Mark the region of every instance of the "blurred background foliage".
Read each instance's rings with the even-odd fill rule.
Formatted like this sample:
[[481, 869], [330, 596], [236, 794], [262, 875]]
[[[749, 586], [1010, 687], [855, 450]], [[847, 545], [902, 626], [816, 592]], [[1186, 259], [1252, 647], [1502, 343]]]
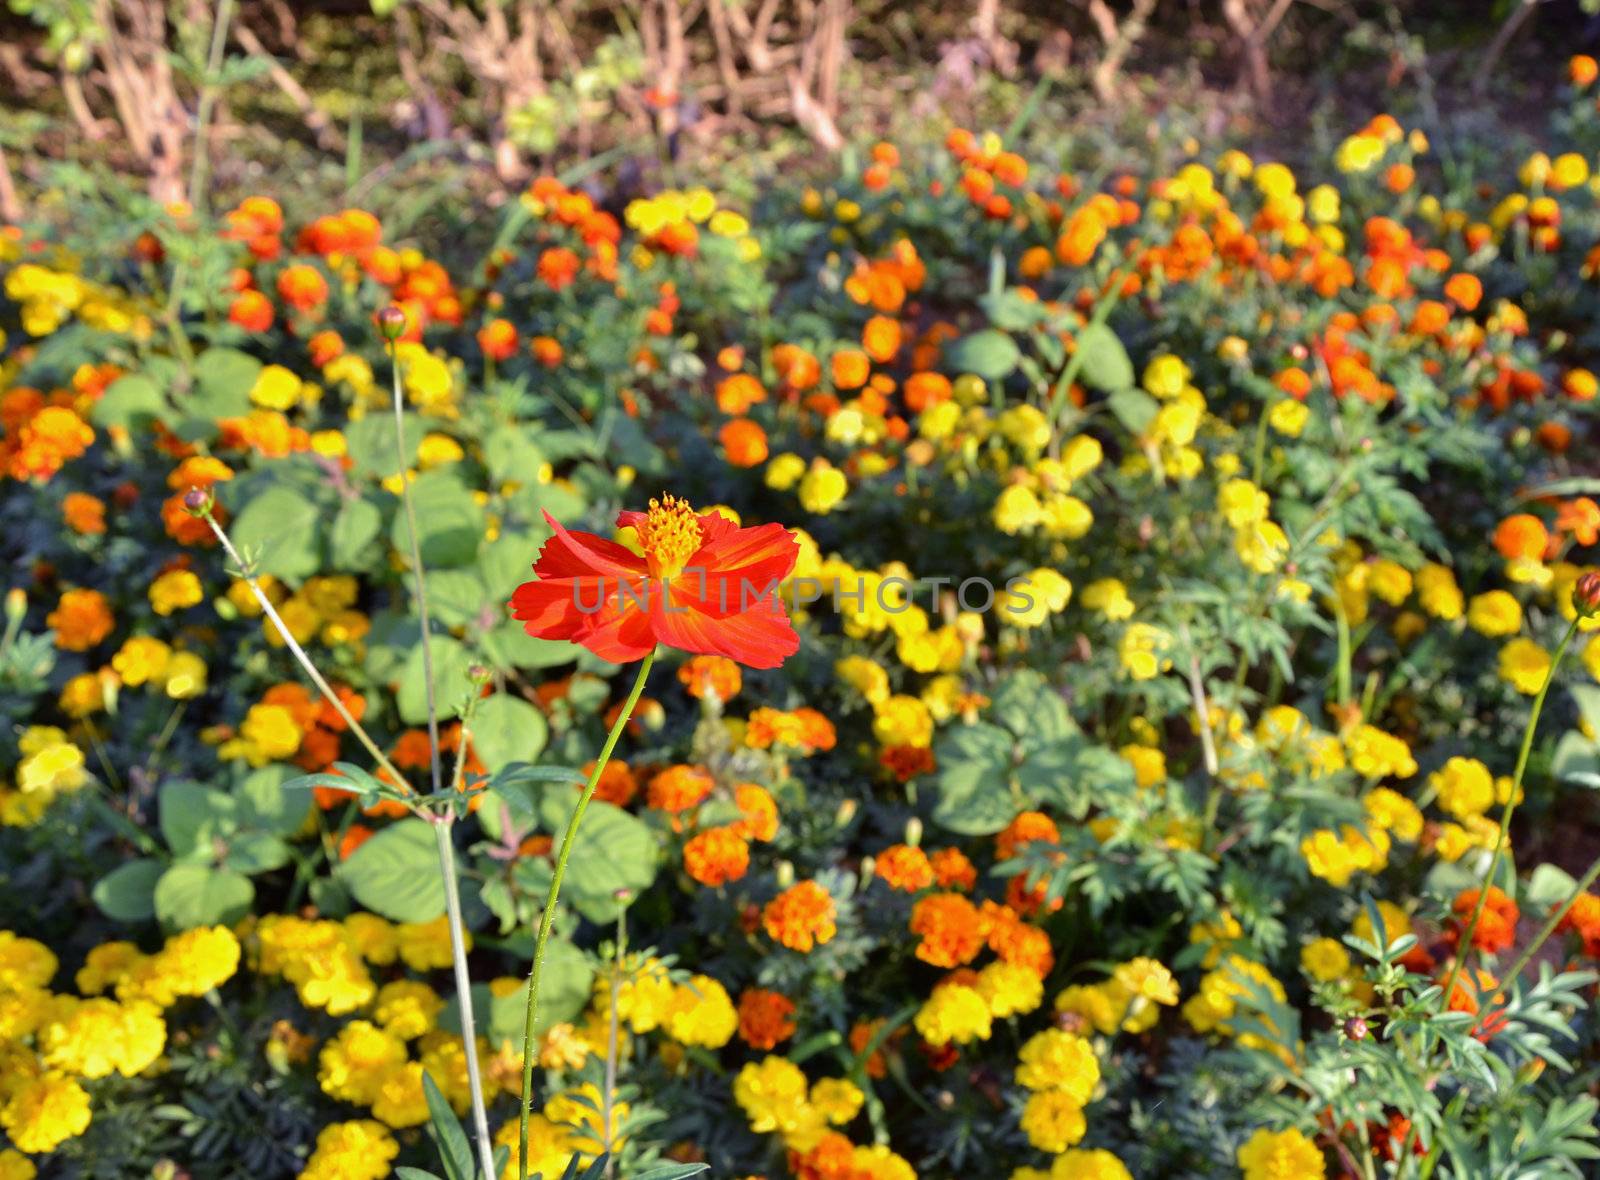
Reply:
[[1091, 142], [1113, 154], [1185, 135], [1229, 138], [1290, 160], [1329, 148], [1341, 129], [1382, 109], [1451, 129], [1465, 141], [1516, 148], [1521, 127], [1542, 120], [1566, 56], [1600, 41], [1594, 0], [968, 0], [508, 0], [6, 0], [0, 11], [0, 220], [59, 220], [79, 215], [70, 195], [119, 182], [166, 203], [186, 193], [197, 125], [207, 127], [214, 203], [288, 185], [308, 207], [359, 202], [381, 184], [389, 196], [411, 194], [414, 216], [469, 195], [493, 207], [539, 171], [607, 177], [605, 189], [617, 200], [673, 182], [678, 170], [692, 170], [736, 194], [776, 171], [826, 170], [847, 144], [871, 137], [905, 140], [952, 125], [1028, 127], [1032, 140]]

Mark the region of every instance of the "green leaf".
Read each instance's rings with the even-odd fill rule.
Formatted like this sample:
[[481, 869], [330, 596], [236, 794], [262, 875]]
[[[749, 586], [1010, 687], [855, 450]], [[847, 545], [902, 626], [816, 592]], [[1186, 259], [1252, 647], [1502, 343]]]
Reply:
[[517, 696], [501, 693], [478, 703], [471, 729], [472, 744], [484, 766], [493, 772], [515, 761], [531, 762], [543, 751], [548, 737], [548, 726], [544, 717], [536, 707]]
[[139, 859], [123, 864], [99, 880], [92, 889], [91, 896], [102, 912], [115, 920], [127, 922], [147, 921], [155, 916], [154, 892], [157, 882], [166, 868], [161, 862], [151, 859]]
[[1133, 434], [1144, 435], [1159, 410], [1159, 403], [1150, 395], [1141, 389], [1129, 387], [1113, 391], [1108, 397], [1106, 404], [1118, 421]]
[[481, 623], [486, 608], [492, 605], [491, 624], [499, 621], [502, 617], [501, 604], [492, 600], [477, 573], [471, 569], [443, 569], [429, 571], [427, 575], [427, 587], [430, 609], [436, 619], [452, 629]]
[[156, 422], [167, 420], [169, 410], [161, 391], [153, 381], [143, 375], [131, 374], [118, 379], [107, 388], [104, 394], [90, 409], [90, 422], [103, 427], [120, 427], [131, 431], [145, 429]]
[[938, 742], [935, 753], [939, 769], [939, 798], [933, 813], [934, 820], [949, 830], [968, 835], [988, 835], [999, 831], [1014, 819], [1020, 808], [1020, 802], [1012, 791], [1009, 780], [1015, 746], [1012, 736], [997, 726], [979, 722], [949, 730]]
[[1575, 891], [1577, 883], [1571, 875], [1555, 864], [1543, 863], [1534, 868], [1518, 901], [1526, 909], [1549, 910], [1562, 903]]
[[[585, 917], [600, 924], [614, 921], [621, 909], [616, 893], [625, 889], [636, 897], [652, 884], [656, 876], [658, 851], [655, 836], [642, 821], [613, 804], [598, 800], [590, 802], [573, 844], [563, 895]], [[546, 792], [540, 804], [542, 825], [550, 832], [563, 835], [579, 793], [556, 791]]]
[[1013, 371], [1021, 358], [1021, 352], [1014, 340], [1004, 332], [988, 329], [961, 338], [946, 348], [944, 359], [947, 366], [964, 373], [972, 373], [987, 380], [1001, 380]]
[[345, 427], [347, 453], [357, 473], [383, 480], [395, 475], [414, 461], [425, 433], [425, 426], [415, 414], [402, 414], [402, 428], [406, 458], [402, 464], [397, 451], [395, 424], [391, 412], [370, 413]]
[[240, 549], [256, 555], [258, 570], [296, 583], [321, 571], [321, 509], [299, 492], [285, 486], [272, 486], [245, 503], [231, 529], [232, 539]]
[[527, 482], [532, 479], [546, 460], [545, 454], [535, 441], [530, 427], [514, 426], [499, 426], [490, 432], [483, 446], [484, 461], [492, 480], [497, 484], [508, 481]]
[[[417, 478], [411, 488], [417, 522], [422, 563], [428, 569], [467, 565], [476, 559], [485, 526], [483, 512], [466, 487], [456, 475], [446, 471], [425, 473]], [[396, 511], [390, 538], [396, 550], [408, 560], [411, 552], [410, 535], [406, 512]]]
[[276, 837], [262, 833], [253, 832], [239, 834], [227, 844], [222, 860], [225, 867], [247, 875], [254, 875], [270, 871], [286, 864], [290, 857], [288, 846]]
[[422, 1080], [425, 1097], [430, 1116], [428, 1131], [439, 1153], [448, 1180], [474, 1180], [474, 1164], [471, 1150], [466, 1134], [450, 1105], [429, 1073], [424, 1071]]
[[1078, 333], [1076, 339], [1076, 355], [1080, 356], [1078, 376], [1089, 387], [1106, 393], [1127, 389], [1135, 384], [1134, 368], [1126, 350], [1114, 331], [1103, 323], [1091, 322]]
[[[457, 716], [471, 683], [467, 675], [473, 661], [469, 651], [461, 642], [447, 635], [434, 634], [430, 645], [433, 667], [436, 705], [440, 718]], [[401, 672], [397, 706], [402, 720], [409, 724], [420, 724], [428, 720], [427, 687], [423, 646], [420, 641], [409, 652]]]
[[352, 895], [362, 906], [396, 922], [424, 922], [434, 920], [445, 912], [445, 894], [432, 825], [423, 819], [408, 818], [383, 829], [364, 843], [335, 870]]
[[220, 346], [207, 349], [198, 359], [195, 366], [197, 388], [181, 407], [188, 416], [211, 419], [242, 416], [249, 413], [252, 407], [249, 395], [264, 366], [259, 360], [239, 350]]
[[289, 791], [287, 785], [296, 776], [290, 767], [274, 765], [255, 770], [234, 788], [233, 796], [238, 805], [239, 822], [242, 826], [265, 833], [285, 837], [291, 836], [301, 828], [308, 816], [310, 801], [302, 794]]
[[234, 871], [201, 864], [179, 863], [168, 868], [157, 881], [153, 894], [155, 914], [170, 929], [183, 930], [205, 925], [233, 924], [249, 912], [255, 896], [254, 888], [248, 878]]
[[1064, 701], [1042, 674], [1031, 669], [1021, 669], [1009, 675], [995, 690], [989, 710], [989, 719], [1003, 726], [1018, 738], [1038, 742], [1053, 742], [1078, 733], [1078, 728], [1072, 719]]
[[[442, 1180], [436, 1174], [422, 1169], [402, 1164], [394, 1169], [394, 1173], [401, 1180]], [[379, 0], [374, 0], [375, 9]]]
[[162, 785], [158, 798], [158, 819], [163, 836], [173, 854], [180, 858], [195, 855], [209, 856], [213, 842], [230, 837], [238, 828], [237, 803], [230, 796], [188, 780], [175, 780]]
[[382, 533], [382, 513], [376, 504], [365, 498], [345, 499], [332, 521], [329, 531], [329, 553], [331, 569], [364, 572], [370, 567], [370, 548]]

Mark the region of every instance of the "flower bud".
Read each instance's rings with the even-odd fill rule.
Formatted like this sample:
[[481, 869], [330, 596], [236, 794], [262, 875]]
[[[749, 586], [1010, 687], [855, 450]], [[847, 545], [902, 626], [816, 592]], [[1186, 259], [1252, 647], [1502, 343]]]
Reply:
[[390, 304], [378, 310], [374, 317], [374, 321], [381, 335], [390, 342], [397, 341], [407, 328], [407, 317], [403, 309], [396, 305]]
[[11, 588], [6, 594], [4, 608], [7, 621], [14, 624], [20, 622], [26, 612], [27, 604], [26, 593], [20, 588]]
[[183, 505], [190, 514], [196, 517], [205, 517], [210, 515], [213, 504], [213, 495], [209, 490], [193, 486], [183, 497]]
[[1365, 1040], [1369, 1034], [1369, 1027], [1364, 1018], [1358, 1015], [1350, 1017], [1344, 1022], [1343, 1029], [1344, 1034], [1349, 1040], [1358, 1041]]
[[1591, 571], [1578, 578], [1573, 589], [1573, 605], [1579, 617], [1588, 618], [1600, 613], [1600, 572]]
[[907, 821], [904, 834], [904, 841], [909, 847], [919, 847], [923, 832], [923, 824], [920, 818], [914, 816]]

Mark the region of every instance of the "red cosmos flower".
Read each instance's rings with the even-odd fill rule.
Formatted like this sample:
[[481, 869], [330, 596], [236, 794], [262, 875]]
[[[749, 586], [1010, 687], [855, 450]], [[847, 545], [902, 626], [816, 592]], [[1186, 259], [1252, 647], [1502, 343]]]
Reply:
[[521, 584], [510, 601], [512, 613], [532, 637], [577, 642], [602, 658], [619, 663], [640, 660], [659, 643], [693, 653], [723, 655], [751, 668], [775, 668], [798, 649], [798, 640], [775, 588], [794, 568], [799, 544], [784, 526], [739, 527], [717, 513], [696, 514], [686, 502], [669, 495], [651, 502], [647, 512], [623, 511], [616, 524], [635, 528], [643, 557], [617, 543], [589, 533], [569, 531], [545, 513], [553, 532], [533, 566], [537, 580]]

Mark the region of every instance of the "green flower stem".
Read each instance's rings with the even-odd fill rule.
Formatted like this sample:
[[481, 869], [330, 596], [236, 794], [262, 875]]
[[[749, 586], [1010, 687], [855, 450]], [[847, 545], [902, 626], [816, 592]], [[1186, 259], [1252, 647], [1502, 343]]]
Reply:
[[452, 813], [447, 813], [432, 822], [444, 885], [455, 982], [459, 999], [460, 1018], [479, 1160], [485, 1180], [492, 1180], [496, 1175], [476, 1043], [475, 1015], [471, 997], [471, 983], [466, 956], [460, 898], [454, 854]]
[[392, 776], [393, 782], [399, 789], [405, 782], [404, 777], [377, 745], [321, 674], [280, 616], [237, 550], [210, 510], [206, 509], [201, 514], [229, 557], [265, 615], [302, 668], [322, 695], [335, 710], [377, 765]]
[[536, 941], [529, 979], [523, 1035], [523, 1059], [518, 1166], [519, 1180], [527, 1180], [529, 1173], [529, 1123], [531, 1111], [536, 1009], [539, 985], [560, 891], [577, 832], [603, 772], [641, 695], [656, 655], [653, 647], [641, 662], [632, 688], [609, 733], [583, 791], [573, 809], [560, 846]]
[[411, 457], [406, 453], [400, 368], [395, 341], [390, 339], [387, 346], [391, 365], [392, 402], [402, 504], [407, 522], [410, 555], [421, 627], [420, 640], [423, 660], [425, 695], [430, 751], [430, 770], [432, 790], [437, 795], [443, 787], [434, 670], [431, 648], [431, 623], [415, 508], [410, 486], [409, 470]]
[[1487, 900], [1488, 890], [1496, 878], [1508, 838], [1509, 827], [1516, 807], [1537, 726], [1547, 694], [1564, 656], [1577, 632], [1580, 619], [1574, 618], [1560, 640], [1532, 706], [1525, 729], [1509, 792], [1501, 813], [1496, 841], [1488, 870], [1469, 921], [1458, 943], [1456, 957], [1441, 997], [1441, 1007], [1447, 1007], [1467, 956]]

